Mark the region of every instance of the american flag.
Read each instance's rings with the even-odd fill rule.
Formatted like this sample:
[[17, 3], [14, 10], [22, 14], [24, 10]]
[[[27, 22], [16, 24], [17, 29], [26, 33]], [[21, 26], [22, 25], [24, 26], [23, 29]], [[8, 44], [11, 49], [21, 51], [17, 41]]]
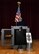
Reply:
[[15, 17], [15, 22], [21, 22], [22, 20], [21, 15], [20, 8], [19, 6]]

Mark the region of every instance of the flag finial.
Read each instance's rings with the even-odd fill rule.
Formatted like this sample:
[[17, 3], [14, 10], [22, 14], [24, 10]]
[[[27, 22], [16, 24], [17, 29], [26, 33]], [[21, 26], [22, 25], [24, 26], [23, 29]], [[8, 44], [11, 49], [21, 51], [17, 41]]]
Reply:
[[16, 3], [19, 5], [22, 3], [19, 1]]

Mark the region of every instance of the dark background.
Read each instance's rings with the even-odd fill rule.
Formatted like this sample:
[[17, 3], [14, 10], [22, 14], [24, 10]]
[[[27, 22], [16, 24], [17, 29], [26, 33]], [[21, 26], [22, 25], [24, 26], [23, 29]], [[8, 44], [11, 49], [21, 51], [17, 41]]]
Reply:
[[[30, 27], [33, 38], [38, 39], [39, 39], [39, 0], [20, 0], [18, 1], [21, 1], [21, 9], [22, 17], [26, 23], [27, 26]], [[4, 28], [12, 28], [10, 27], [15, 25], [15, 24], [14, 20], [15, 18], [17, 7], [17, 2], [18, 0], [0, 0], [0, 31], [1, 33], [1, 29]]]

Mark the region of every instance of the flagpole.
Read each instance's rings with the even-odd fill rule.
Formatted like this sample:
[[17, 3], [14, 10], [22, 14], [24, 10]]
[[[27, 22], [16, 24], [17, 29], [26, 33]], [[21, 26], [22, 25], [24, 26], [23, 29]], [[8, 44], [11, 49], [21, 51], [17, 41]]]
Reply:
[[[22, 3], [18, 1], [17, 3], [19, 8], [20, 8], [20, 4]], [[17, 20], [16, 22], [16, 27], [17, 25]], [[19, 9], [19, 11], [20, 11], [20, 10]]]
[[17, 27], [17, 23], [16, 21], [16, 25]]
[[20, 9], [20, 4], [22, 3], [18, 1], [18, 3], [17, 1], [18, 7], [15, 19], [16, 25], [17, 27], [17, 23], [22, 21]]

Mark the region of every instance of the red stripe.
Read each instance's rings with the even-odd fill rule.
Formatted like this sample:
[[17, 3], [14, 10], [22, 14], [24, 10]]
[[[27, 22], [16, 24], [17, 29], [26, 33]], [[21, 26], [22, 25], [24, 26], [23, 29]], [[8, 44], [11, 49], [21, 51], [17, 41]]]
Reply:
[[16, 16], [16, 18], [19, 18], [19, 16]]
[[15, 18], [15, 22], [19, 22], [19, 19]]

